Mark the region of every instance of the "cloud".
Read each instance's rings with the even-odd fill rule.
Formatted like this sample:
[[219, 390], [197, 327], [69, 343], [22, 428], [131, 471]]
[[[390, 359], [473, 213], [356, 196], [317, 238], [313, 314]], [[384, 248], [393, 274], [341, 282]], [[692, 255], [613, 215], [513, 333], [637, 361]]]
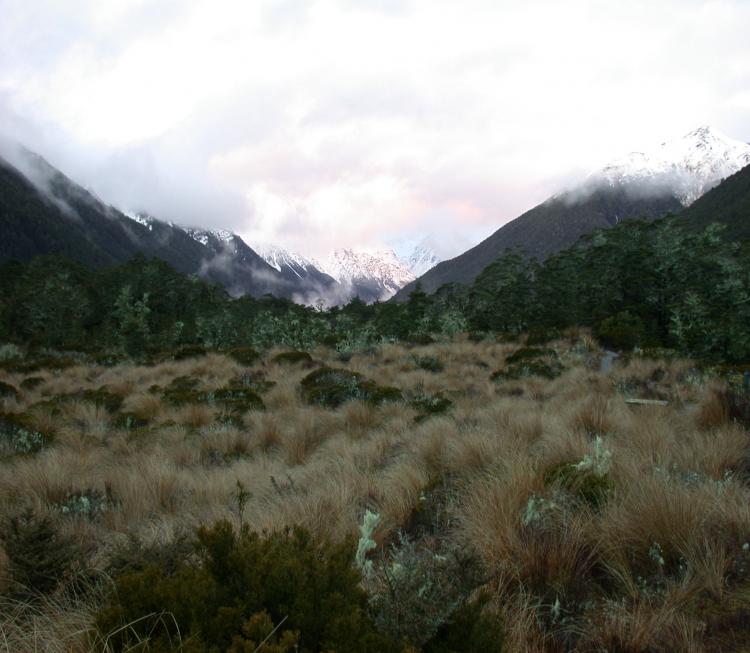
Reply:
[[253, 241], [273, 242], [317, 256], [336, 246], [371, 246], [432, 233], [458, 251], [609, 159], [681, 135], [700, 124], [712, 123], [736, 138], [750, 140], [747, 93], [750, 76], [750, 48], [744, 26], [750, 23], [750, 5], [740, 1], [657, 0], [605, 5], [593, 0], [517, 2], [424, 0], [390, 2], [329, 0], [137, 2], [80, 0], [62, 5], [51, 0], [31, 4], [8, 0], [0, 30], [0, 131], [12, 134], [109, 201], [181, 223], [230, 228]]

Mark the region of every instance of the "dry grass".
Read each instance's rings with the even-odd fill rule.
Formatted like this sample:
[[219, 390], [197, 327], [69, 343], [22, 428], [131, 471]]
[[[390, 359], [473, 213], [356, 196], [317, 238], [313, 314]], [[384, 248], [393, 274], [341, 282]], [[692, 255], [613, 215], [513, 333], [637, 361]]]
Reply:
[[[488, 379], [518, 345], [465, 339], [409, 349], [392, 344], [342, 363], [332, 351], [318, 347], [313, 357], [323, 364], [347, 368], [406, 392], [438, 392], [454, 401], [450, 412], [415, 424], [415, 411], [404, 403], [377, 407], [353, 401], [334, 411], [304, 405], [297, 388], [307, 369], [256, 362], [273, 386], [262, 394], [267, 410], [245, 413], [241, 422], [218, 423], [221, 412], [208, 403], [173, 407], [148, 390], [182, 376], [198, 379], [201, 390], [221, 388], [244, 369], [222, 355], [153, 366], [74, 367], [55, 375], [42, 371], [43, 383], [0, 408], [27, 416], [32, 427], [53, 436], [53, 445], [38, 454], [0, 459], [0, 519], [25, 504], [54, 517], [69, 532], [97, 546], [96, 564], [105, 569], [108, 549], [131, 533], [144, 540], [168, 541], [173, 533], [222, 518], [237, 519], [233, 495], [239, 480], [250, 494], [243, 520], [253, 528], [273, 530], [300, 523], [320, 537], [354, 537], [366, 507], [382, 514], [376, 540], [390, 542], [399, 528], [408, 530], [435, 486], [449, 494], [450, 529], [435, 535], [478, 555], [496, 613], [507, 623], [507, 651], [607, 650], [628, 652], [749, 650], [750, 632], [743, 617], [750, 614], [750, 556], [742, 546], [750, 542], [749, 434], [729, 419], [718, 382], [703, 383], [688, 361], [669, 362], [634, 359], [603, 374], [597, 372], [597, 346], [586, 333], [573, 333], [553, 344], [567, 370], [556, 380], [530, 378], [498, 385]], [[95, 603], [57, 604], [51, 601], [33, 608], [7, 604], [0, 607], [0, 651], [52, 650], [84, 651]], [[593, 455], [596, 437], [611, 456], [606, 497], [601, 505], [591, 505], [549, 477], [550, 470], [570, 467]], [[68, 402], [60, 412], [32, 405], [60, 394], [105, 388], [124, 398], [122, 410], [144, 421], [146, 426], [114, 428], [115, 416], [88, 402]], [[109, 492], [116, 502], [95, 519], [63, 517], [58, 508], [71, 492]], [[434, 356], [445, 365], [440, 373], [425, 372], [414, 365], [414, 356]], [[628, 396], [669, 398], [666, 407], [626, 406]], [[0, 373], [0, 379], [19, 385], [23, 376]], [[0, 577], [7, 565], [0, 549]]]

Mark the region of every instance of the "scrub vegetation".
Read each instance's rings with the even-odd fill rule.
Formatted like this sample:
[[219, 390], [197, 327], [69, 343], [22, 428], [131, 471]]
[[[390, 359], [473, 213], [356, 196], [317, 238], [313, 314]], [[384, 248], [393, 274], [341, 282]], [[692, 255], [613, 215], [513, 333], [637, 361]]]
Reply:
[[742, 370], [696, 362], [663, 352], [627, 352], [602, 372], [603, 350], [588, 330], [574, 328], [538, 346], [517, 338], [458, 336], [423, 345], [385, 343], [343, 355], [334, 343], [291, 352], [288, 348], [167, 353], [143, 362], [16, 348], [0, 372], [0, 651], [392, 651], [396, 652], [523, 651], [744, 651], [750, 646], [750, 399], [742, 387]]

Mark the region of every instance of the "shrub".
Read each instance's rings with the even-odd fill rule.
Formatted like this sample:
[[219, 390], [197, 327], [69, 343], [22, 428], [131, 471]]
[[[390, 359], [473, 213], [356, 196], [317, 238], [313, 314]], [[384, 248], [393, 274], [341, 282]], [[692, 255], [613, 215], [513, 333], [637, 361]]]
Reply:
[[197, 389], [198, 384], [198, 380], [187, 376], [181, 376], [173, 379], [167, 387], [162, 390], [157, 386], [152, 386], [149, 391], [156, 392], [162, 391], [164, 401], [169, 404], [176, 406], [199, 402], [200, 393]]
[[124, 399], [120, 396], [109, 392], [106, 388], [102, 387], [95, 390], [90, 389], [56, 396], [52, 399], [56, 403], [61, 404], [74, 401], [79, 401], [93, 404], [104, 409], [110, 413], [116, 413], [120, 408]]
[[536, 360], [521, 361], [507, 366], [493, 373], [490, 378], [494, 381], [500, 382], [510, 380], [516, 380], [528, 377], [535, 376], [550, 379], [550, 380], [560, 376], [564, 368], [557, 360], [550, 361]]
[[177, 361], [206, 356], [207, 352], [204, 346], [198, 345], [183, 346], [173, 354], [173, 359]]
[[10, 398], [11, 399], [18, 399], [19, 394], [17, 389], [13, 385], [0, 381], [0, 399]]
[[630, 350], [639, 345], [643, 345], [646, 338], [646, 331], [645, 326], [641, 318], [626, 311], [622, 311], [613, 316], [607, 318], [598, 324], [594, 330], [594, 336], [606, 346], [616, 349]]
[[[378, 514], [367, 511], [360, 529], [360, 539], [355, 560], [370, 594], [369, 602], [378, 628], [393, 639], [413, 647], [424, 647], [428, 651], [471, 651], [500, 650], [503, 635], [496, 620], [482, 618], [483, 602], [470, 603], [466, 599], [481, 582], [476, 561], [462, 551], [439, 545], [435, 547], [401, 534], [391, 546], [376, 553], [377, 547], [371, 536], [379, 521]], [[474, 642], [461, 641], [461, 637], [472, 637]]]
[[264, 403], [260, 396], [252, 389], [248, 387], [234, 386], [228, 386], [219, 389], [212, 393], [209, 393], [203, 396], [209, 403], [215, 403], [231, 413], [237, 414], [246, 412], [250, 410], [261, 410], [265, 409]]
[[[137, 571], [126, 571], [116, 575], [114, 592], [97, 617], [96, 625], [114, 651], [125, 651], [134, 641], [147, 642], [155, 650], [168, 650], [179, 637], [190, 642], [190, 651], [246, 650], [258, 636], [258, 630], [267, 631], [269, 622], [278, 625], [284, 620], [283, 626], [277, 633], [277, 645], [290, 646], [293, 636], [298, 636], [299, 653], [326, 651], [395, 652], [399, 650], [389, 638], [378, 633], [367, 613], [367, 597], [359, 585], [359, 576], [351, 563], [351, 544], [314, 543], [307, 532], [299, 528], [276, 533], [259, 535], [246, 528], [236, 532], [229, 522], [223, 521], [212, 527], [198, 529], [195, 555], [178, 562], [173, 571], [150, 563]], [[173, 616], [173, 620], [162, 619], [165, 612]]]
[[0, 445], [4, 445], [4, 448], [9, 449], [11, 453], [26, 454], [36, 453], [42, 449], [47, 444], [48, 440], [43, 434], [29, 427], [26, 422], [23, 416], [0, 413]]
[[415, 364], [418, 368], [435, 373], [442, 372], [444, 369], [444, 364], [441, 360], [434, 356], [415, 356], [414, 359]]
[[283, 352], [276, 355], [271, 358], [271, 363], [281, 364], [298, 365], [311, 366], [313, 362], [312, 356], [308, 352], [300, 351], [289, 351], [287, 352]]
[[0, 346], [0, 361], [4, 361], [15, 360], [23, 357], [23, 351], [16, 345], [12, 343], [6, 343], [1, 345]]
[[418, 415], [414, 418], [416, 422], [420, 422], [432, 416], [444, 414], [452, 407], [452, 401], [441, 394], [432, 394], [419, 390], [408, 403], [411, 407], [418, 411]]
[[32, 376], [26, 378], [22, 380], [20, 386], [22, 390], [28, 391], [32, 391], [44, 382], [46, 380], [42, 377], [36, 376]]
[[227, 352], [227, 355], [241, 365], [246, 366], [251, 366], [260, 359], [260, 355], [258, 351], [250, 347], [233, 348]]
[[557, 354], [554, 349], [533, 347], [522, 347], [506, 357], [505, 362], [507, 364], [514, 364], [541, 358], [557, 358]]
[[23, 597], [52, 592], [69, 572], [73, 564], [80, 556], [80, 551], [73, 541], [63, 536], [53, 522], [47, 516], [41, 517], [29, 509], [8, 519], [3, 525], [0, 537], [8, 559], [13, 594]]
[[307, 375], [301, 382], [301, 390], [303, 397], [308, 404], [320, 405], [330, 408], [335, 408], [350, 400], [362, 400], [377, 405], [384, 403], [399, 401], [403, 398], [401, 391], [396, 388], [378, 385], [371, 381], [367, 380], [360, 374], [343, 369], [322, 367]]

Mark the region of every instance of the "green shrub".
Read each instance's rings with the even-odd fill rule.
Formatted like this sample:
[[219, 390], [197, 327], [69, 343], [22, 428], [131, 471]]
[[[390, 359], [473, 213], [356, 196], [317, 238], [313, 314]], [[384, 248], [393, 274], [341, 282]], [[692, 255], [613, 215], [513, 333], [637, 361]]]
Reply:
[[416, 394], [410, 399], [409, 405], [419, 412], [415, 418], [415, 422], [420, 422], [432, 416], [445, 414], [452, 407], [452, 401], [441, 394], [433, 394], [418, 390]]
[[14, 400], [18, 399], [19, 394], [17, 389], [13, 385], [0, 381], [0, 399], [12, 399]]
[[417, 367], [426, 371], [436, 373], [444, 371], [444, 364], [441, 360], [434, 356], [414, 356], [414, 362]]
[[106, 388], [102, 387], [95, 390], [90, 389], [62, 395], [58, 395], [53, 398], [53, 401], [59, 404], [76, 401], [91, 403], [105, 410], [110, 413], [116, 413], [120, 408], [124, 399], [120, 396], [109, 392]]
[[206, 356], [207, 350], [202, 345], [191, 345], [182, 347], [173, 353], [173, 359], [177, 361]]
[[391, 387], [382, 387], [366, 379], [360, 374], [343, 369], [323, 367], [308, 374], [301, 382], [301, 390], [304, 400], [309, 404], [335, 408], [350, 400], [362, 400], [377, 405], [384, 403], [400, 401], [403, 397], [399, 389]]
[[69, 572], [72, 566], [81, 556], [81, 552], [72, 540], [62, 535], [54, 522], [45, 516], [39, 516], [29, 509], [22, 513], [11, 517], [3, 523], [0, 538], [8, 558], [10, 577], [12, 584], [11, 591], [15, 596], [24, 597], [52, 592]]
[[600, 507], [607, 499], [612, 489], [612, 482], [607, 475], [600, 476], [589, 470], [582, 470], [578, 468], [576, 463], [562, 463], [548, 469], [544, 475], [545, 484], [559, 483], [564, 488], [570, 492], [580, 500], [595, 508]]
[[8, 372], [25, 374], [45, 369], [48, 370], [62, 370], [74, 366], [79, 363], [70, 356], [55, 355], [49, 354], [43, 354], [41, 355], [30, 356], [25, 359], [13, 359], [0, 362], [0, 368], [7, 370]]
[[46, 380], [42, 377], [36, 376], [32, 376], [26, 378], [22, 380], [20, 386], [22, 390], [28, 391], [32, 391], [44, 382]]
[[532, 376], [537, 376], [549, 379], [554, 379], [562, 373], [563, 367], [558, 360], [556, 350], [532, 347], [522, 347], [505, 358], [505, 367], [493, 373], [490, 378], [494, 381], [516, 380]]
[[173, 379], [167, 387], [162, 389], [158, 386], [151, 386], [150, 391], [156, 393], [160, 391], [163, 393], [163, 398], [166, 403], [177, 406], [194, 403], [199, 403], [199, 398], [201, 393], [197, 390], [198, 380], [187, 376], [181, 376]]
[[48, 439], [45, 435], [29, 427], [24, 416], [20, 415], [0, 413], [0, 451], [4, 450], [17, 454], [30, 454], [38, 452], [47, 445]]
[[507, 364], [512, 364], [534, 360], [541, 358], [557, 358], [557, 354], [554, 349], [549, 348], [527, 347], [522, 347], [506, 357], [505, 362]]
[[227, 352], [227, 355], [241, 365], [250, 366], [257, 362], [261, 357], [258, 351], [250, 347], [233, 348]]
[[283, 364], [298, 365], [311, 366], [313, 362], [312, 356], [308, 352], [300, 351], [289, 351], [287, 352], [283, 352], [276, 355], [271, 358], [271, 362], [277, 364]]
[[16, 345], [12, 343], [7, 343], [0, 345], [0, 361], [4, 361], [15, 360], [19, 359], [23, 357], [23, 351]]
[[556, 329], [550, 329], [539, 327], [529, 329], [526, 340], [527, 346], [535, 346], [545, 344], [560, 337], [560, 332]]
[[[123, 651], [136, 642], [148, 642], [151, 651], [172, 650], [173, 642], [189, 642], [189, 651], [247, 650], [244, 640], [255, 641], [259, 633], [253, 627], [262, 626], [267, 632], [268, 620], [260, 624], [257, 615], [264, 613], [273, 624], [285, 623], [277, 633], [277, 644], [290, 645], [292, 635], [298, 634], [299, 653], [326, 651], [396, 652], [400, 649], [387, 637], [378, 633], [367, 613], [367, 597], [359, 585], [359, 576], [351, 563], [352, 544], [314, 543], [307, 532], [299, 528], [277, 533], [260, 535], [245, 529], [238, 532], [225, 520], [210, 528], [199, 528], [195, 554], [178, 562], [172, 570], [156, 564], [147, 564], [137, 571], [123, 571], [115, 576], [115, 586], [109, 601], [97, 615], [96, 626], [114, 651]], [[165, 612], [171, 615], [170, 619], [162, 618]]]
[[631, 350], [636, 346], [645, 344], [646, 336], [646, 328], [641, 318], [626, 311], [622, 311], [613, 316], [607, 318], [598, 324], [594, 330], [595, 337], [608, 347], [623, 350]]
[[115, 502], [108, 487], [105, 492], [91, 488], [81, 490], [72, 490], [67, 493], [65, 499], [55, 504], [54, 507], [62, 516], [84, 518], [91, 521], [96, 521], [105, 512], [114, 507]]
[[265, 409], [264, 403], [260, 396], [252, 389], [248, 387], [234, 386], [229, 386], [201, 396], [210, 403], [215, 403], [221, 406], [225, 410], [234, 414], [240, 414], [252, 410], [261, 410]]

